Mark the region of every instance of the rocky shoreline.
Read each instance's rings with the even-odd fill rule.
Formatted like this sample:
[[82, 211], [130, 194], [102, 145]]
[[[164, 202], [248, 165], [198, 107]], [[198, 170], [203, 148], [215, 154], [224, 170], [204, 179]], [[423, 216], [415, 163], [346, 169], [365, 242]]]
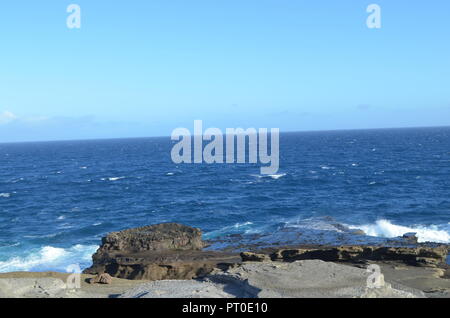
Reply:
[[[60, 282], [61, 278], [19, 273], [0, 276], [0, 297], [450, 297], [450, 271], [446, 261], [449, 247], [445, 245], [417, 243], [412, 233], [406, 233], [404, 239], [408, 241], [408, 246], [366, 246], [362, 245], [340, 246], [285, 246], [269, 247], [241, 246], [239, 250], [212, 251], [203, 249], [210, 243], [203, 241], [200, 229], [174, 223], [165, 223], [110, 233], [102, 239], [102, 244], [93, 257], [93, 265], [83, 272], [84, 287], [69, 294]], [[377, 278], [382, 284], [375, 287], [368, 283], [375, 264], [382, 278]], [[22, 294], [12, 287], [18, 281], [24, 286]], [[26, 289], [27, 285], [40, 286], [38, 290]]]

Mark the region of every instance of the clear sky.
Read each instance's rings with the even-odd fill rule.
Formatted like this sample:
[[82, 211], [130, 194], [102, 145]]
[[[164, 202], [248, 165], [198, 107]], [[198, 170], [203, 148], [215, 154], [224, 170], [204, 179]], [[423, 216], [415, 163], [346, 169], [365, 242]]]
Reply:
[[[256, 127], [279, 128], [283, 131], [450, 125], [450, 0], [368, 0], [130, 0], [126, 1], [84, 0], [15, 0], [1, 2], [0, 10], [0, 142], [16, 141], [130, 137], [170, 135], [173, 129], [181, 126], [192, 129], [193, 119], [202, 119], [206, 127]], [[379, 4], [382, 10], [382, 29], [370, 29], [366, 27], [367, 6], [372, 3]], [[71, 2], [81, 6], [81, 29], [70, 29], [66, 27], [67, 7]]]

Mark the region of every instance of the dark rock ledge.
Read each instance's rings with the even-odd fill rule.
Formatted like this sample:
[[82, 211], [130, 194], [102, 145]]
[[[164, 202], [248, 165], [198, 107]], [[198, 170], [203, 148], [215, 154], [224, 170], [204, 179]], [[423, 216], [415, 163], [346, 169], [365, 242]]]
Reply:
[[363, 263], [369, 261], [390, 261], [403, 262], [407, 265], [444, 268], [448, 251], [448, 245], [431, 246], [419, 245], [412, 247], [392, 247], [355, 245], [334, 247], [290, 247], [276, 248], [255, 250], [254, 247], [247, 249], [252, 251], [239, 254], [231, 251], [202, 251], [206, 243], [202, 241], [200, 229], [174, 223], [167, 223], [148, 226], [111, 233], [102, 239], [102, 245], [93, 256], [93, 265], [83, 272], [87, 274], [98, 274], [107, 273], [113, 277], [129, 279], [161, 280], [174, 279], [192, 279], [206, 276], [216, 268], [226, 269], [242, 262], [263, 262], [268, 261], [291, 262], [302, 260], [320, 260], [334, 262], [342, 262]]
[[114, 277], [130, 279], [145, 280], [188, 279], [206, 276], [215, 268], [223, 268], [240, 261], [239, 257], [236, 253], [214, 252], [201, 251], [204, 245], [201, 230], [176, 223], [166, 223], [110, 233], [102, 239], [102, 245], [93, 256], [93, 265], [84, 271], [85, 274], [96, 274], [107, 273]]

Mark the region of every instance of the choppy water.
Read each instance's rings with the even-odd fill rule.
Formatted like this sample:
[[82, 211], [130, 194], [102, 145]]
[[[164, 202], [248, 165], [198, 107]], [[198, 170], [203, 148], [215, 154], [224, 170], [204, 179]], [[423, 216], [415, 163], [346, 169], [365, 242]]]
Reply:
[[[68, 264], [78, 263], [83, 267], [89, 266], [91, 255], [100, 243], [101, 237], [111, 231], [150, 224], [173, 221], [200, 227], [208, 239], [222, 237], [228, 234], [261, 234], [281, 242], [329, 243], [370, 242], [401, 235], [407, 232], [417, 232], [421, 241], [450, 242], [450, 128], [291, 133], [281, 134], [280, 169], [277, 175], [261, 176], [258, 165], [174, 165], [169, 157], [172, 144], [169, 138], [132, 139], [8, 144], [0, 144], [0, 272], [19, 270], [64, 270]], [[370, 236], [358, 236], [351, 233], [352, 227], [364, 230]]]

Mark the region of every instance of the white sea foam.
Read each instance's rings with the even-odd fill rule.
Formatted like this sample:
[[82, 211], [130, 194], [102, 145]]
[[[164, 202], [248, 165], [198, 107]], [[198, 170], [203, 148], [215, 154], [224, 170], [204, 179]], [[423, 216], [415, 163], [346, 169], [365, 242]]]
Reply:
[[239, 228], [243, 226], [251, 225], [254, 223], [252, 222], [246, 222], [244, 223], [237, 223], [232, 226], [235, 228]]
[[267, 175], [273, 179], [277, 180], [287, 175], [284, 173], [282, 174], [277, 174]]
[[175, 174], [172, 172], [170, 172], [165, 175], [169, 176], [173, 176]]
[[74, 225], [72, 225], [69, 223], [65, 223], [63, 224], [58, 226], [57, 228], [60, 229], [64, 229], [62, 230], [74, 228]]
[[110, 177], [108, 178], [103, 178], [100, 180], [104, 181], [108, 180], [109, 181], [116, 181], [126, 178], [124, 177]]
[[68, 265], [74, 264], [78, 264], [82, 267], [88, 267], [91, 261], [91, 255], [95, 252], [98, 247], [91, 245], [90, 246], [84, 245], [76, 245], [66, 249], [49, 246], [42, 247], [41, 249], [33, 251], [28, 255], [23, 257], [17, 256], [12, 257], [5, 261], [0, 261], [0, 272], [25, 271], [40, 271], [44, 270], [65, 271]]
[[412, 232], [416, 233], [420, 243], [421, 242], [429, 242], [446, 243], [450, 243], [450, 235], [448, 231], [440, 229], [436, 226], [431, 226], [427, 227], [421, 226], [415, 226], [411, 227], [396, 225], [387, 220], [379, 220], [374, 224], [363, 225], [357, 226], [349, 226], [350, 228], [355, 229], [359, 229], [363, 230], [366, 234], [370, 236], [390, 238], [401, 236], [406, 233]]
[[0, 193], [0, 197], [4, 198], [8, 198], [12, 195], [9, 193]]
[[16, 179], [13, 179], [8, 182], [15, 183], [25, 180], [24, 179], [24, 178], [20, 178]]
[[260, 179], [265, 178], [271, 178], [275, 180], [277, 180], [287, 175], [285, 174], [287, 173], [282, 173], [280, 174], [263, 175], [252, 175], [250, 176], [256, 177]]
[[108, 181], [115, 181], [120, 180], [126, 178], [124, 177], [112, 177], [108, 179], [110, 180]]

